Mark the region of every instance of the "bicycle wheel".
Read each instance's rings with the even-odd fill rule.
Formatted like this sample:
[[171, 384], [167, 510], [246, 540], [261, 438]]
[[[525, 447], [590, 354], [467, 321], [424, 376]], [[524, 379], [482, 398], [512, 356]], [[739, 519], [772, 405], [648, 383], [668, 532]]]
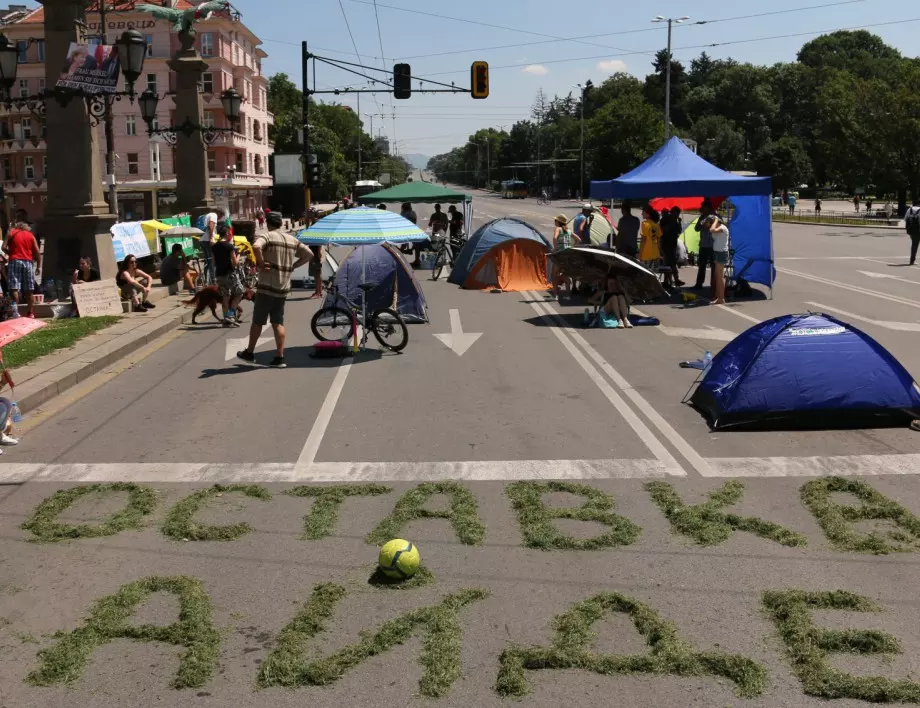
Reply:
[[327, 307], [319, 310], [315, 313], [311, 321], [311, 329], [315, 337], [321, 341], [341, 341], [352, 338], [354, 331], [354, 322], [352, 313], [338, 307]]
[[447, 255], [444, 248], [438, 249], [432, 269], [432, 281], [438, 281], [446, 261]]
[[398, 352], [405, 348], [408, 342], [408, 330], [400, 315], [392, 309], [383, 309], [374, 313], [371, 324], [371, 328], [377, 340], [381, 346], [394, 352]]

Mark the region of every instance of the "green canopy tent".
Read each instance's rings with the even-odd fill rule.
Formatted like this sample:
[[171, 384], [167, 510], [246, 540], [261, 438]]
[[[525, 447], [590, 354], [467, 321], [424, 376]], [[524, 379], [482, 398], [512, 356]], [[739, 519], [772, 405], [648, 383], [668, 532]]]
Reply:
[[431, 203], [463, 204], [464, 223], [467, 229], [471, 228], [473, 213], [471, 196], [461, 192], [427, 182], [409, 182], [358, 197], [357, 201], [362, 204], [372, 206], [379, 203]]

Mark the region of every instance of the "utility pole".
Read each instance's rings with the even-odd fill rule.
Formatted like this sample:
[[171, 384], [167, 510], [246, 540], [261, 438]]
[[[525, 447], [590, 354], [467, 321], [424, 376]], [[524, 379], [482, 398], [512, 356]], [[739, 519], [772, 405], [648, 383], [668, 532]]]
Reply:
[[305, 211], [309, 212], [312, 203], [311, 196], [310, 171], [309, 158], [310, 154], [309, 143], [309, 98], [310, 94], [308, 70], [309, 56], [307, 41], [302, 41], [302, 131], [303, 135], [302, 144], [302, 164], [303, 170]]
[[[108, 191], [110, 212], [116, 216], [116, 221], [120, 221], [117, 193], [117, 188], [115, 176], [115, 143], [113, 117], [113, 99], [105, 94], [104, 130], [106, 150], [106, 180]], [[107, 0], [100, 0], [99, 7], [101, 44], [107, 44]]]
[[667, 55], [665, 99], [665, 141], [669, 140], [671, 135], [670, 107], [671, 99], [671, 70], [672, 56], [671, 52], [672, 28], [672, 23], [682, 24], [685, 20], [690, 19], [688, 15], [676, 19], [672, 18], [666, 18], [659, 15], [652, 20], [653, 23], [667, 22], [668, 27], [667, 34]]
[[361, 145], [362, 141], [363, 127], [361, 123], [360, 98], [360, 94], [356, 94], [357, 100], [358, 130], [357, 161], [358, 161], [357, 168], [357, 175], [358, 173], [357, 181], [362, 180], [362, 149]]
[[579, 194], [583, 200], [585, 197], [585, 188], [584, 135], [584, 111], [585, 91], [586, 85], [576, 84], [581, 91], [580, 129], [580, 187]]

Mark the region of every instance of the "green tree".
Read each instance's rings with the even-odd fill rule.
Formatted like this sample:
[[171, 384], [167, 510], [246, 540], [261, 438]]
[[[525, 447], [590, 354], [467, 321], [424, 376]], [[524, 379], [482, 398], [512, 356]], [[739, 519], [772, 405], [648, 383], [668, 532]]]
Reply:
[[641, 92], [629, 92], [623, 94], [618, 100], [608, 103], [598, 110], [586, 127], [586, 148], [590, 150], [592, 158], [592, 178], [614, 178], [633, 168], [656, 151], [662, 145], [664, 134], [660, 112], [645, 102]]
[[690, 135], [698, 144], [698, 151], [702, 157], [725, 170], [737, 170], [742, 169], [746, 166], [745, 143], [744, 136], [729, 119], [719, 115], [706, 116], [695, 122], [690, 131]]
[[794, 137], [783, 137], [775, 141], [768, 141], [755, 155], [755, 165], [759, 174], [772, 176], [774, 187], [779, 188], [795, 188], [811, 178], [812, 171], [810, 159], [801, 140]]
[[299, 152], [299, 143], [296, 132], [302, 127], [302, 93], [290, 79], [287, 74], [282, 72], [272, 75], [269, 80], [268, 97], [268, 110], [274, 114], [274, 125], [269, 126], [269, 138], [275, 145], [275, 150], [278, 154]]
[[[670, 113], [672, 125], [679, 127], [687, 127], [689, 122], [684, 103], [690, 88], [689, 78], [682, 63], [673, 59], [673, 54], [671, 60], [671, 90]], [[646, 77], [644, 89], [645, 100], [651, 105], [657, 107], [663, 112], [665, 105], [666, 71], [668, 62], [667, 50], [659, 50], [653, 63], [654, 72]]]

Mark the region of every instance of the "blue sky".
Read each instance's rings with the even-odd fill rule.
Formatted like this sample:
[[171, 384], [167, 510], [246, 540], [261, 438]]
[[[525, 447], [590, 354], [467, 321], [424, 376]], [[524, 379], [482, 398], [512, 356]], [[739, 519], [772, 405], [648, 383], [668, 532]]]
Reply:
[[[480, 58], [491, 64], [491, 98], [478, 101], [465, 94], [416, 95], [400, 102], [387, 94], [362, 95], [361, 112], [388, 115], [374, 118], [374, 128], [398, 142], [400, 152], [440, 153], [464, 142], [467, 136], [481, 127], [509, 126], [526, 115], [540, 86], [550, 95], [567, 93], [577, 83], [589, 78], [598, 83], [617, 69], [642, 77], [649, 73], [654, 52], [666, 45], [666, 29], [649, 21], [656, 15], [675, 17], [691, 15], [691, 22], [774, 12], [782, 14], [674, 28], [674, 57], [687, 63], [703, 49], [680, 47], [735, 42], [705, 49], [711, 55], [762, 64], [793, 60], [801, 45], [823, 31], [892, 23], [868, 28], [907, 55], [916, 56], [920, 29], [920, 4], [915, 0], [775, 0], [768, 2], [745, 0], [652, 0], [648, 2], [603, 2], [580, 0], [377, 0], [378, 25], [372, 0], [233, 0], [248, 26], [264, 40], [266, 73], [285, 71], [300, 85], [300, 41], [307, 39], [313, 52], [346, 61], [357, 61], [343, 14], [343, 8], [364, 64], [391, 68], [396, 59], [410, 62], [413, 75], [469, 86], [469, 63]], [[365, 80], [317, 63], [317, 81], [325, 87], [356, 86]], [[357, 107], [355, 95], [324, 98]], [[470, 20], [514, 29], [500, 29], [459, 21]], [[803, 36], [755, 40], [800, 32]]]

